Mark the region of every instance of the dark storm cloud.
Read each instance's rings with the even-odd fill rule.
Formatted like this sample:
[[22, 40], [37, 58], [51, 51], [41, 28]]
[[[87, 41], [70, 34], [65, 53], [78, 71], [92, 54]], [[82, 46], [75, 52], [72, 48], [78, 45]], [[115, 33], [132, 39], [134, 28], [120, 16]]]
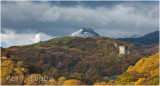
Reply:
[[48, 2], [2, 2], [2, 32], [4, 28], [5, 29], [9, 29], [13, 30], [17, 33], [21, 33], [26, 31], [41, 32], [57, 37], [69, 35], [72, 32], [84, 27], [90, 27], [92, 28], [101, 35], [104, 36], [113, 36], [117, 34], [133, 34], [137, 33], [139, 34], [143, 34], [157, 30], [158, 30], [158, 13], [159, 11], [158, 6], [158, 2], [119, 2], [113, 1], [115, 2], [101, 1], [100, 2], [96, 1], [93, 2], [89, 1], [68, 2], [64, 1], [62, 2], [60, 1]]

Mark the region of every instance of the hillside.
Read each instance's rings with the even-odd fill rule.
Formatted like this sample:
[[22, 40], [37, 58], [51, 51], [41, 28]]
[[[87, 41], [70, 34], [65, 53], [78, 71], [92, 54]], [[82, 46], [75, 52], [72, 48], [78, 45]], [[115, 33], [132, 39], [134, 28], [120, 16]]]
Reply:
[[[12, 58], [16, 60], [17, 61], [21, 61], [26, 65], [32, 65], [32, 66], [26, 68], [28, 69], [30, 68], [29, 73], [41, 73], [44, 75], [48, 76], [52, 76], [57, 79], [58, 77], [63, 76], [69, 77], [71, 74], [76, 73], [82, 73], [87, 77], [91, 77], [95, 75], [107, 76], [118, 75], [125, 71], [130, 65], [134, 65], [137, 61], [143, 57], [141, 54], [142, 52], [132, 44], [113, 39], [112, 39], [105, 37], [90, 37], [86, 38], [78, 37], [64, 37], [60, 38], [55, 38], [48, 41], [45, 41], [30, 45], [20, 46], [15, 46], [8, 48], [12, 54]], [[128, 50], [133, 52], [130, 54], [120, 55], [118, 46], [119, 46], [122, 45], [128, 46]]]
[[122, 74], [116, 81], [114, 84], [123, 85], [158, 85], [159, 83], [159, 53], [156, 54], [147, 58], [144, 58], [138, 61], [135, 65], [136, 66], [130, 66], [127, 70], [127, 71]]

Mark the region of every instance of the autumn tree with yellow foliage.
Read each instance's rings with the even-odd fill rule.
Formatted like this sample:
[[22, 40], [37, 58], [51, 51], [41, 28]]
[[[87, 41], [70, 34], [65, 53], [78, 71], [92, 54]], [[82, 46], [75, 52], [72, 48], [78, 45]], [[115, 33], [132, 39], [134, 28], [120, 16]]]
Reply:
[[22, 68], [17, 68], [18, 66], [16, 65], [18, 65], [15, 61], [11, 60], [7, 60], [3, 61], [3, 63], [1, 65], [1, 78], [2, 84], [9, 84], [7, 85], [16, 84], [14, 83], [19, 84], [23, 84], [24, 77], [28, 74], [28, 69], [23, 68], [21, 67]]
[[143, 58], [136, 63], [135, 66], [130, 66], [127, 71], [122, 74], [116, 81], [114, 84], [121, 85], [158, 85], [159, 83], [159, 53], [156, 54], [147, 58]]

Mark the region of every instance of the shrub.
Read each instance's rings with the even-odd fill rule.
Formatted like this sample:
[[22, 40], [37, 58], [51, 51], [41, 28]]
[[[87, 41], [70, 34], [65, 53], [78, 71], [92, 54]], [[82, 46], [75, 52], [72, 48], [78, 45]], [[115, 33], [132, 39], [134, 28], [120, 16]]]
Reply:
[[57, 85], [57, 81], [55, 79], [51, 79], [45, 84], [48, 85]]
[[17, 61], [17, 66], [20, 70], [23, 66], [23, 65], [21, 61], [20, 61], [18, 63]]
[[60, 77], [58, 80], [58, 84], [60, 85], [64, 85], [62, 84], [68, 79], [65, 77]]
[[136, 83], [135, 81], [135, 85], [142, 85], [142, 83], [147, 79], [143, 78], [140, 78]]
[[94, 82], [101, 81], [103, 79], [102, 76], [98, 75], [93, 75], [95, 76], [91, 77], [91, 80], [94, 84]]
[[84, 74], [80, 73], [76, 73], [78, 72], [75, 73], [71, 75], [70, 74], [70, 78], [75, 79], [81, 80], [81, 81], [85, 80], [85, 78]]
[[37, 85], [44, 84], [43, 77], [42, 78], [41, 74], [32, 74], [28, 77], [27, 81], [27, 85]]
[[74, 79], [70, 79], [70, 80], [65, 81], [63, 85], [83, 85], [81, 81], [79, 80]]

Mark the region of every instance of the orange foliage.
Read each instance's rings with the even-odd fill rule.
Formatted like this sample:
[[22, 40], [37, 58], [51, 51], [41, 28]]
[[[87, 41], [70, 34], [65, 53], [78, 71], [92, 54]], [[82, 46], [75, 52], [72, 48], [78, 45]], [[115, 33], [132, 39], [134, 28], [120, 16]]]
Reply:
[[100, 82], [97, 82], [92, 85], [104, 85], [108, 84], [104, 81]]
[[74, 79], [70, 79], [70, 80], [65, 81], [63, 85], [83, 85], [83, 83], [79, 80]]

